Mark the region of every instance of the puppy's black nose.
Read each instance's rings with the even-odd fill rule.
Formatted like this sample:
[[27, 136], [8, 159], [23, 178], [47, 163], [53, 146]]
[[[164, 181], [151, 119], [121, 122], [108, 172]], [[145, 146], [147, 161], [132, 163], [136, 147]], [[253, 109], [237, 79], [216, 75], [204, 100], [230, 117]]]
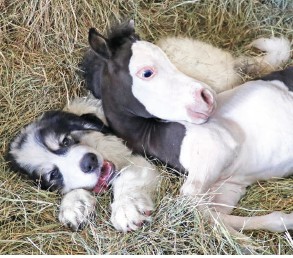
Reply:
[[81, 170], [85, 173], [90, 173], [94, 171], [98, 166], [98, 159], [96, 155], [92, 153], [86, 153], [81, 160], [80, 163]]

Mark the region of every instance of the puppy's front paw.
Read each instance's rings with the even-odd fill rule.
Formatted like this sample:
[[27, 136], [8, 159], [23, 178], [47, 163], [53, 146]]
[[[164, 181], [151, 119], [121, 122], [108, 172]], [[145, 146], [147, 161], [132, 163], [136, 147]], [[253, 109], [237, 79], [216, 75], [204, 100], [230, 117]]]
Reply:
[[76, 231], [76, 230], [81, 229], [88, 220], [91, 215], [94, 214], [96, 204], [96, 200], [94, 196], [88, 191], [81, 189], [76, 189], [66, 194], [63, 198], [60, 205], [59, 220], [62, 224], [67, 226]]
[[132, 193], [128, 195], [126, 194], [121, 196], [114, 201], [111, 206], [112, 210], [111, 221], [114, 227], [119, 231], [126, 232], [137, 229], [143, 225], [143, 223], [151, 220], [150, 216], [153, 210], [154, 210], [154, 206], [151, 197], [146, 193]]

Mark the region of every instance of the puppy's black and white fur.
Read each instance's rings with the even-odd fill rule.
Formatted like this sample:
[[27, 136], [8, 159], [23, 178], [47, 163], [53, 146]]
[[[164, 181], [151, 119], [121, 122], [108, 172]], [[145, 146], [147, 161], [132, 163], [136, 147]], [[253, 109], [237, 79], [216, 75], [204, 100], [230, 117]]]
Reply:
[[42, 189], [57, 190], [64, 195], [60, 207], [59, 220], [64, 224], [69, 225], [74, 229], [78, 229], [80, 225], [86, 222], [90, 214], [95, 211], [96, 200], [90, 191], [98, 192], [106, 190], [111, 183], [113, 187], [113, 198], [111, 221], [116, 229], [124, 232], [137, 229], [142, 222], [149, 219], [150, 213], [153, 209], [152, 195], [156, 189], [158, 180], [157, 169], [142, 157], [133, 155], [120, 139], [110, 134], [110, 130], [105, 124], [100, 102], [91, 98], [77, 98], [63, 111], [50, 111], [43, 114], [40, 118], [24, 127], [21, 131], [9, 144], [8, 158], [13, 169], [23, 172], [39, 183]]

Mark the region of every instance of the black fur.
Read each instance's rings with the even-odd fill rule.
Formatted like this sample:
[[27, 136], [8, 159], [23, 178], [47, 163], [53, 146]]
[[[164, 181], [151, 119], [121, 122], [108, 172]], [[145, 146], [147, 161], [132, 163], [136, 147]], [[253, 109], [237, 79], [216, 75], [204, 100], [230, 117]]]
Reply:
[[56, 191], [62, 189], [64, 184], [62, 175], [60, 173], [60, 176], [54, 180], [52, 181], [48, 181], [45, 177], [45, 175], [41, 175], [37, 172], [39, 171], [35, 171], [30, 175], [30, 179], [33, 180], [34, 183], [43, 190]]
[[[56, 135], [57, 137], [61, 135], [66, 135], [71, 132], [82, 131], [98, 131], [106, 135], [111, 134], [111, 130], [97, 117], [93, 114], [86, 114], [79, 116], [75, 114], [62, 111], [47, 111], [39, 119], [34, 122], [32, 129], [34, 131], [36, 142], [48, 150], [58, 155], [65, 155], [69, 146], [58, 146], [58, 149], [54, 150], [47, 145], [45, 141], [47, 135]], [[20, 150], [27, 139], [29, 132], [20, 132], [10, 141], [5, 157], [12, 171], [17, 171], [27, 176], [40, 186], [43, 189], [54, 191], [62, 188], [63, 184], [63, 180], [62, 175], [57, 173], [56, 177], [53, 180], [49, 181], [37, 171], [35, 171], [28, 173], [31, 168], [26, 167], [19, 164], [11, 153], [12, 145], [17, 138], [18, 143], [13, 147]], [[27, 124], [24, 129], [28, 128], [32, 124]]]
[[110, 31], [108, 33], [108, 42], [109, 46], [112, 51], [117, 49], [119, 48], [128, 41], [135, 42], [136, 40], [140, 40], [140, 39], [139, 35], [135, 33], [135, 29], [134, 28], [130, 23], [131, 22], [127, 21], [120, 24], [117, 24], [111, 27]]
[[[105, 66], [105, 59], [109, 59], [116, 54], [116, 50], [124, 44], [128, 42], [133, 42], [139, 40], [139, 36], [135, 32], [133, 27], [129, 25], [129, 21], [128, 21], [112, 27], [108, 32], [108, 38], [104, 37], [100, 34], [92, 27], [89, 31], [89, 35], [88, 39], [92, 48], [87, 51], [81, 64], [80, 63], [80, 68], [82, 72], [82, 76], [85, 78], [87, 90], [88, 88], [96, 98], [101, 99], [101, 80]], [[98, 50], [99, 54], [96, 53]]]
[[[40, 125], [48, 131], [52, 131], [59, 135], [65, 133], [69, 131], [82, 130], [93, 130], [98, 131], [105, 134], [109, 134], [111, 131], [100, 119], [93, 114], [86, 114], [79, 116], [75, 114], [62, 111], [49, 111], [45, 112], [38, 123]], [[50, 126], [54, 123], [54, 127]]]
[[263, 77], [259, 78], [259, 79], [267, 81], [277, 80], [282, 82], [287, 86], [290, 91], [293, 91], [293, 66], [290, 66], [283, 70], [273, 72]]
[[101, 81], [102, 73], [104, 69], [105, 63], [103, 59], [98, 57], [97, 56], [94, 52], [93, 50], [88, 50], [84, 57], [83, 61], [80, 65], [80, 68], [82, 72], [82, 76], [83, 76], [85, 80], [85, 84], [87, 88], [96, 98], [101, 99]]
[[[176, 123], [166, 123], [159, 120], [149, 113], [145, 108], [132, 94], [132, 78], [129, 73], [129, 62], [132, 55], [131, 47], [133, 43], [139, 39], [130, 23], [124, 23], [118, 26], [114, 26], [106, 38], [102, 36], [94, 30], [89, 30], [89, 42], [93, 50], [86, 53], [83, 65], [84, 73], [88, 89], [93, 93], [95, 97], [102, 99], [103, 107], [106, 117], [110, 126], [115, 133], [126, 141], [128, 147], [137, 153], [157, 158], [171, 167], [184, 172], [183, 168], [179, 161], [180, 150], [182, 141], [186, 130], [183, 125]], [[105, 49], [111, 53], [105, 55]], [[93, 69], [93, 65], [97, 70]]]

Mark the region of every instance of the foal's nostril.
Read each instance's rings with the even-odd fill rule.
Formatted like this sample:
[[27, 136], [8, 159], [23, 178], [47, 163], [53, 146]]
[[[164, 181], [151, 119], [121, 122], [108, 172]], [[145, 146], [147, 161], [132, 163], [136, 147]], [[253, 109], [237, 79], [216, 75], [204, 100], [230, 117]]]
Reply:
[[86, 153], [81, 160], [80, 163], [81, 170], [85, 173], [90, 173], [94, 171], [98, 166], [98, 159], [96, 155], [92, 153]]
[[212, 93], [208, 90], [207, 89], [203, 89], [201, 92], [201, 94], [200, 94], [203, 101], [209, 106], [213, 106], [214, 100]]

